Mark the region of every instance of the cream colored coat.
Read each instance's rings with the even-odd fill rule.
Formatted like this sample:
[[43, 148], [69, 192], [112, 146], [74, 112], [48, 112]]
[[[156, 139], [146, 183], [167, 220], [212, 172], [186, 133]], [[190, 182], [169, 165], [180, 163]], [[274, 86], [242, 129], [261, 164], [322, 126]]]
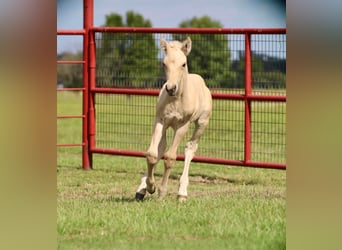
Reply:
[[[152, 194], [155, 190], [154, 169], [162, 156], [164, 159], [164, 172], [161, 184], [159, 188], [159, 196], [164, 197], [167, 193], [167, 186], [169, 175], [177, 156], [177, 149], [181, 141], [189, 128], [191, 122], [195, 122], [195, 127], [194, 132], [190, 140], [186, 143], [184, 166], [183, 173], [180, 179], [180, 183], [178, 193], [179, 200], [183, 201], [187, 199], [188, 176], [190, 163], [194, 156], [197, 149], [199, 140], [208, 125], [212, 110], [212, 101], [211, 94], [202, 77], [196, 74], [189, 74], [188, 71], [186, 56], [191, 52], [191, 40], [189, 37], [183, 42], [174, 41], [168, 42], [161, 37], [160, 43], [165, 55], [163, 62], [167, 79], [160, 92], [156, 108], [156, 114], [152, 138], [150, 146], [146, 154], [147, 162], [147, 172], [143, 177], [136, 193], [136, 200], [142, 200], [147, 191]], [[166, 131], [169, 127], [173, 128], [175, 133], [170, 147], [166, 153]]]

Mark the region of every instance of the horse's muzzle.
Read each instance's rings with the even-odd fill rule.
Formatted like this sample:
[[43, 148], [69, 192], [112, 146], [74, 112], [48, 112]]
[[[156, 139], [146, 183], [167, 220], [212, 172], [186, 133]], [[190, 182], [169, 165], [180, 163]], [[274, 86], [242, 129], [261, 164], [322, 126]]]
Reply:
[[175, 84], [172, 88], [168, 89], [167, 85], [166, 84], [165, 88], [169, 96], [175, 96], [177, 87]]

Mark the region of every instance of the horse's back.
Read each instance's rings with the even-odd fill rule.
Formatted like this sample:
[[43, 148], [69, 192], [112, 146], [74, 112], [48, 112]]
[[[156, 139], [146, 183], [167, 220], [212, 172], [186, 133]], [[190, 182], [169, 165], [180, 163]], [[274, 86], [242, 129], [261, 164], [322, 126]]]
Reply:
[[206, 101], [211, 103], [212, 97], [211, 98], [211, 93], [204, 80], [200, 75], [196, 74], [189, 74], [188, 77], [188, 82], [192, 84], [191, 85], [193, 88], [192, 93], [198, 93], [198, 96], [201, 101]]

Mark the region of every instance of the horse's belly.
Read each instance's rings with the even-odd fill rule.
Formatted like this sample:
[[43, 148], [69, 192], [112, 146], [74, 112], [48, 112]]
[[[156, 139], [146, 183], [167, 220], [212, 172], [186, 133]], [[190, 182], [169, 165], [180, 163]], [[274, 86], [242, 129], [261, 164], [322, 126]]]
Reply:
[[178, 112], [174, 112], [174, 111], [172, 112], [166, 112], [164, 115], [164, 122], [170, 125], [171, 127], [173, 124], [180, 123], [182, 120], [183, 122], [183, 115]]
[[185, 123], [186, 119], [187, 120], [183, 114], [179, 112], [175, 111], [171, 112], [168, 112], [164, 113], [164, 124], [168, 127], [176, 128]]

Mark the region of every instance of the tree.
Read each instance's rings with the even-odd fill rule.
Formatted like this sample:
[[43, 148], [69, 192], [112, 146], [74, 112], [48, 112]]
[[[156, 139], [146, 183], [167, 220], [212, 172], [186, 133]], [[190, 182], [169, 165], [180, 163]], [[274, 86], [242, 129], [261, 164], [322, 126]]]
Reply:
[[[254, 89], [277, 89], [286, 87], [286, 59], [282, 59], [277, 57], [273, 57], [265, 54], [259, 54], [252, 52], [252, 84]], [[241, 51], [239, 54], [239, 59], [233, 62], [232, 68], [237, 74], [237, 81], [235, 81], [239, 84], [235, 87], [244, 87], [245, 58], [245, 52]]]
[[269, 89], [269, 88], [273, 89], [286, 88], [286, 59], [282, 59], [277, 57], [269, 56], [270, 55], [252, 53], [252, 79], [254, 88]]
[[[149, 85], [154, 81], [155, 75], [157, 75], [158, 62], [157, 57], [158, 50], [154, 38], [153, 34], [129, 33], [103, 33], [95, 39], [97, 39], [97, 84], [101, 86], [110, 87], [139, 87]], [[106, 21], [105, 26], [120, 27], [152, 27], [150, 20], [144, 19], [143, 16], [132, 11], [127, 11], [125, 22], [119, 14], [112, 13], [106, 16]]]
[[[68, 88], [73, 87], [82, 87], [83, 85], [83, 68], [81, 64], [60, 64], [57, 68], [57, 79], [58, 83], [62, 83], [64, 86]], [[82, 60], [82, 52], [75, 53], [75, 54], [67, 52], [58, 55], [56, 59], [63, 61], [69, 61]]]
[[[228, 45], [228, 38], [226, 35], [216, 34], [192, 34], [191, 38], [193, 42], [192, 50], [188, 57], [188, 65], [190, 72], [200, 74], [205, 80], [209, 87], [231, 87], [235, 77], [235, 73], [231, 69], [230, 51]], [[218, 21], [212, 20], [209, 16], [204, 16], [200, 18], [195, 17], [189, 20], [184, 21], [178, 26], [181, 28], [188, 28], [192, 27], [197, 28], [222, 28], [222, 24]], [[182, 41], [186, 38], [187, 34], [174, 34], [173, 39]]]

